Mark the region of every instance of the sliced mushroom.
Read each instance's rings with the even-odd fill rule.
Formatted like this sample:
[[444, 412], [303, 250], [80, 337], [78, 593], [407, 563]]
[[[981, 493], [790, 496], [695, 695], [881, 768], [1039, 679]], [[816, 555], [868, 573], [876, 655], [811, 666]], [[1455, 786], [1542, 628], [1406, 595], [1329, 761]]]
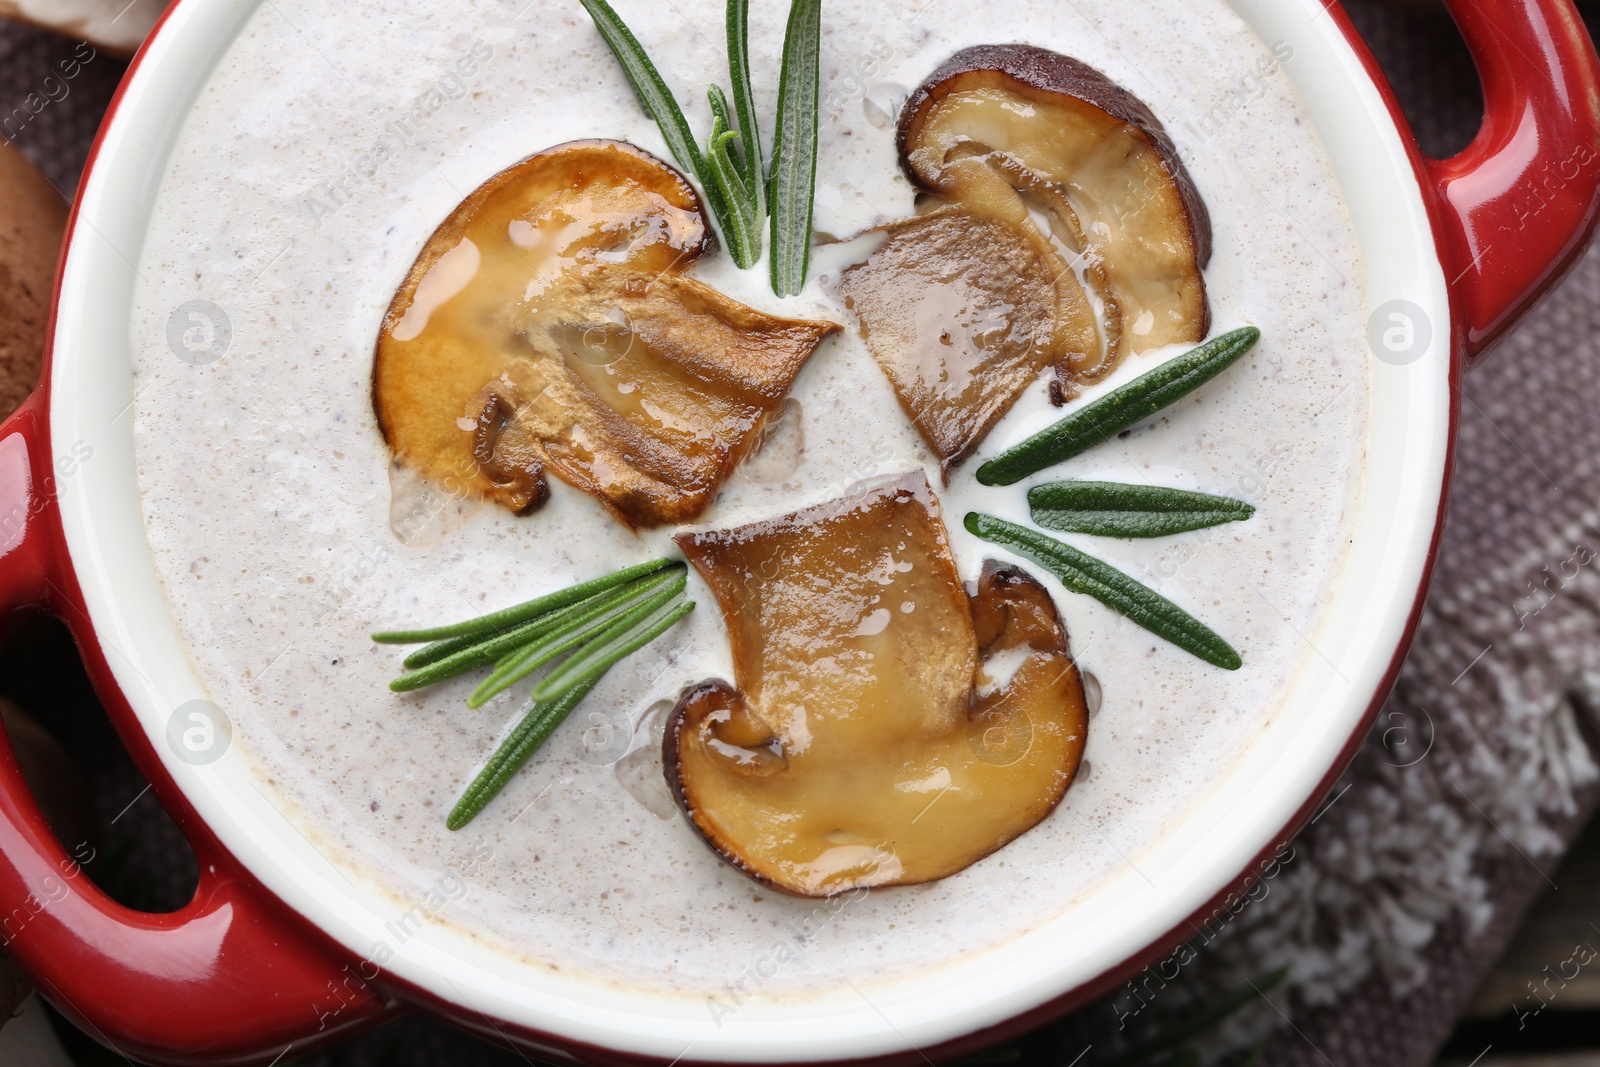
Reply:
[[903, 408], [948, 472], [976, 446], [1028, 385], [1048, 369], [1061, 367], [1064, 354], [1098, 351], [1100, 344], [1093, 312], [1075, 276], [1026, 218], [1006, 219], [957, 207], [946, 207], [883, 227], [888, 239], [863, 262], [842, 272], [833, 288], [856, 321], [863, 340], [890, 379]]
[[1086, 275], [1101, 295], [1113, 340], [1102, 363], [1071, 368], [1080, 381], [1108, 373], [1126, 353], [1203, 340], [1210, 322], [1202, 271], [1212, 252], [1210, 219], [1201, 196], [1159, 119], [1139, 98], [1080, 60], [1032, 45], [979, 45], [952, 55], [911, 95], [901, 113], [898, 138], [902, 161], [915, 182], [942, 197], [964, 203], [1030, 197], [1044, 211], [1055, 234], [1089, 265]]
[[715, 680], [686, 690], [668, 722], [663, 754], [669, 785], [698, 831], [722, 857], [749, 876], [793, 895], [823, 897], [866, 886], [917, 884], [957, 873], [1032, 828], [1060, 802], [1079, 764], [1088, 727], [1083, 686], [1052, 601], [1041, 585], [1015, 568], [989, 562], [970, 597], [958, 577], [934, 494], [921, 473], [843, 499], [743, 528], [678, 536], [678, 542], [717, 596], [730, 634], [737, 687]]
[[380, 427], [399, 461], [438, 481], [459, 479], [473, 490], [519, 514], [537, 507], [547, 496], [546, 472], [596, 497], [617, 518], [635, 528], [697, 519], [779, 406], [805, 362], [837, 324], [778, 318], [741, 304], [683, 274], [713, 242], [696, 193], [675, 170], [630, 144], [585, 140], [548, 149], [497, 175], [469, 196], [431, 237], [394, 299], [379, 335], [374, 371], [374, 403]]
[[[992, 45], [964, 49], [945, 62], [910, 96], [901, 114], [897, 137], [903, 166], [926, 194], [919, 218], [884, 226], [886, 239], [874, 256], [842, 273], [833, 287], [893, 384], [904, 408], [947, 469], [967, 455], [1045, 367], [1056, 370], [1051, 394], [1058, 403], [1111, 371], [1129, 353], [1203, 339], [1210, 321], [1201, 271], [1210, 254], [1210, 223], [1204, 204], [1159, 120], [1133, 95], [1078, 60], [1028, 45]], [[1103, 328], [1077, 277], [1080, 272], [1099, 300]]]

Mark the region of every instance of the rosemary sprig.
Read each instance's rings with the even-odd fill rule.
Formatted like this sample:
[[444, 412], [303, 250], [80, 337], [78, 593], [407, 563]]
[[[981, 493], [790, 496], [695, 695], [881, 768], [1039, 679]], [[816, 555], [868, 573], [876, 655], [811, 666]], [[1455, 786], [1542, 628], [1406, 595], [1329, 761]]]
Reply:
[[606, 0], [580, 0], [621, 66], [642, 106], [653, 117], [677, 162], [699, 183], [710, 213], [733, 260], [742, 270], [755, 266], [762, 252], [762, 232], [771, 203], [772, 283], [777, 295], [794, 295], [804, 284], [809, 255], [817, 146], [817, 92], [820, 64], [820, 0], [793, 0], [781, 67], [777, 132], [771, 174], [766, 174], [750, 79], [748, 43], [748, 0], [728, 0], [726, 22], [734, 114], [720, 85], [707, 88], [713, 128], [702, 151], [680, 107], [645, 50]]
[[687, 582], [686, 564], [660, 558], [466, 622], [431, 629], [389, 632], [373, 636], [391, 643], [431, 641], [404, 662], [418, 668], [391, 681], [390, 688], [398, 692], [414, 690], [492, 663], [495, 668], [467, 699], [475, 709], [541, 667], [566, 654], [568, 658], [534, 692], [533, 705], [458, 802], [446, 822], [451, 829], [459, 829], [478, 813], [613, 665], [654, 640], [691, 611], [694, 603], [681, 598]]
[[771, 280], [774, 293], [780, 296], [797, 295], [804, 285], [809, 259], [818, 140], [818, 104], [821, 0], [794, 0], [791, 6], [783, 53], [771, 179]]
[[[630, 630], [663, 604], [677, 597], [686, 586], [686, 574], [683, 569], [665, 573], [665, 579], [637, 589], [630, 586], [628, 596], [598, 607], [583, 617], [546, 634], [503, 659], [490, 676], [468, 699], [468, 706], [476, 708], [538, 668], [572, 649], [584, 646], [586, 650], [598, 648], [613, 638]], [[535, 693], [535, 700], [553, 699], [559, 693]], [[640, 599], [641, 595], [650, 591], [656, 586], [664, 586], [650, 596]], [[647, 583], [658, 576], [640, 580]]]
[[453, 831], [463, 828], [498, 794], [539, 746], [548, 738], [599, 680], [598, 675], [587, 684], [574, 687], [557, 700], [545, 703], [536, 703], [495, 751], [488, 762], [463, 793], [447, 817], [447, 828]]
[[1260, 336], [1259, 328], [1245, 327], [1219, 336], [1186, 354], [1161, 365], [1092, 402], [980, 466], [975, 475], [983, 485], [1009, 485], [1102, 442], [1192, 392], [1230, 366], [1254, 346]]
[[1027, 492], [1031, 516], [1038, 525], [1059, 531], [1127, 538], [1162, 537], [1251, 518], [1255, 507], [1232, 498], [1158, 486], [1079, 480], [1072, 480], [1036, 485]]
[[693, 609], [693, 601], [684, 601], [657, 615], [682, 589], [664, 590], [642, 603], [594, 638], [585, 648], [573, 656], [534, 689], [533, 698], [539, 701], [554, 700], [571, 689], [603, 674], [623, 658], [652, 641]]
[[767, 213], [765, 167], [751, 84], [748, 43], [748, 0], [729, 0], [726, 10], [727, 49], [734, 106], [737, 114], [744, 181], [756, 198], [758, 218], [764, 218]]
[[965, 526], [973, 535], [1013, 550], [1044, 566], [1069, 590], [1094, 597], [1110, 609], [1211, 664], [1229, 670], [1238, 670], [1243, 663], [1237, 651], [1215, 632], [1181, 608], [1124, 573], [1056, 539], [1000, 519], [974, 512], [965, 516]]
[[595, 593], [623, 584], [636, 578], [673, 565], [674, 560], [659, 558], [507, 608], [455, 624], [420, 630], [375, 632], [371, 635], [374, 642], [392, 644], [408, 644], [437, 641], [462, 636], [487, 635], [504, 630], [545, 613], [587, 598]]

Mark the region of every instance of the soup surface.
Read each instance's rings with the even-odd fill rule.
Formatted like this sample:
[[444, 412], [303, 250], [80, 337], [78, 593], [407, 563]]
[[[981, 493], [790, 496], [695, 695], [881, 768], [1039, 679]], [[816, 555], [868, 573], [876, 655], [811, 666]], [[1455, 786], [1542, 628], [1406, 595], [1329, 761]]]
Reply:
[[[712, 998], [780, 944], [793, 948], [760, 991], [793, 995], [847, 974], [859, 985], [924, 970], [1017, 938], [1128, 866], [1213, 787], [1271, 719], [1299, 713], [1282, 696], [1317, 641], [1320, 605], [1341, 571], [1364, 459], [1368, 389], [1364, 271], [1338, 187], [1289, 83], [1292, 47], [1258, 40], [1221, 0], [1150, 6], [1113, 0], [897, 0], [825, 8], [817, 230], [839, 237], [912, 212], [913, 190], [896, 163], [892, 124], [904, 94], [958, 47], [1019, 38], [1085, 59], [1140, 96], [1170, 128], [1211, 212], [1216, 248], [1206, 275], [1216, 332], [1254, 323], [1265, 338], [1237, 367], [1146, 425], [1050, 472], [1058, 476], [1148, 482], [1239, 496], [1258, 507], [1254, 520], [1155, 541], [1066, 537], [1192, 610], [1241, 651], [1242, 670], [1219, 671], [1048, 579], [1081, 665], [1099, 681], [1083, 772], [1053, 815], [996, 854], [941, 882], [818, 902], [785, 898], [744, 879], [700, 842], [666, 795], [658, 756], [662, 714], [685, 685], [732, 672], [726, 632], [708, 590], [690, 578], [699, 609], [665, 637], [614, 670], [487, 811], [459, 833], [446, 831], [444, 814], [520, 711], [524, 687], [476, 711], [463, 705], [474, 678], [400, 696], [386, 691], [400, 655], [369, 640], [371, 630], [470, 616], [673, 550], [671, 526], [634, 534], [560, 481], [545, 509], [526, 517], [449, 497], [394, 468], [373, 416], [370, 375], [376, 331], [396, 288], [432, 229], [479, 183], [527, 154], [573, 138], [614, 137], [668, 155], [577, 1], [390, 4], [383, 15], [293, 0], [260, 6], [187, 117], [159, 194], [133, 316], [136, 459], [149, 542], [189, 654], [268, 796], [352, 881], [386, 895], [400, 929], [448, 923], [526, 961], [625, 985]], [[827, 341], [800, 374], [776, 434], [732, 476], [702, 524], [727, 528], [834, 498], [866, 480], [938, 468], [860, 340], [850, 330]], [[702, 134], [709, 124], [702, 90], [725, 76], [721, 3], [617, 3]], [[969, 508], [1026, 522], [1026, 486], [979, 487], [976, 463], [1057, 418], [1042, 377], [940, 493], [956, 558], [968, 581], [995, 554], [959, 527]], [[823, 251], [801, 296], [775, 300], [763, 266], [744, 273], [715, 253], [694, 276], [773, 314], [844, 320], [817, 280], [832, 265]], [[756, 2], [750, 35], [759, 111], [773, 114], [785, 4]], [[1175, 353], [1137, 355], [1087, 395], [1098, 395]]]

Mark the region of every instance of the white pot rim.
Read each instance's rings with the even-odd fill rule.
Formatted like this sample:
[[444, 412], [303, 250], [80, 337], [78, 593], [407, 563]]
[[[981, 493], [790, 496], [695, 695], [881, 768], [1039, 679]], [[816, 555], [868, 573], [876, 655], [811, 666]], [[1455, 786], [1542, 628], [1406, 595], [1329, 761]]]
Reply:
[[[432, 932], [405, 943], [383, 967], [397, 982], [470, 1022], [485, 1019], [565, 1045], [584, 1045], [644, 1057], [761, 1063], [859, 1059], [939, 1046], [994, 1027], [1098, 983], [1209, 907], [1296, 826], [1366, 730], [1414, 624], [1439, 523], [1451, 436], [1451, 312], [1425, 199], [1389, 107], [1335, 20], [1323, 17], [1320, 0], [1235, 0], [1235, 7], [1263, 40], [1293, 39], [1297, 52], [1291, 75], [1332, 159], [1369, 266], [1369, 300], [1411, 300], [1438, 324], [1430, 351], [1404, 367], [1374, 363], [1371, 454], [1386, 456], [1384, 471], [1370, 471], [1347, 574], [1328, 609], [1326, 663], [1309, 662], [1293, 693], [1308, 709], [1294, 729], [1264, 737], [1209, 799], [1141, 863], [1156, 875], [1096, 896], [1070, 923], [1051, 921], [1023, 938], [937, 972], [873, 988], [871, 1001], [853, 988], [774, 1006], [755, 1004], [714, 1025], [703, 1004], [589, 982], [509, 960], [460, 935]], [[58, 457], [87, 440], [98, 459], [59, 489], [62, 530], [92, 626], [106, 648], [111, 671], [146, 734], [159, 739], [171, 708], [206, 694], [178, 642], [143, 536], [133, 464], [127, 327], [137, 255], [179, 119], [252, 6], [232, 0], [180, 0], [131, 70], [81, 188], [58, 296], [49, 388], [50, 451]], [[281, 901], [359, 958], [383, 940], [383, 913], [250, 785], [231, 756], [204, 768], [177, 761], [157, 742], [166, 771], [224, 847]], [[1228, 812], [1226, 821], [1205, 825], [1213, 812]]]

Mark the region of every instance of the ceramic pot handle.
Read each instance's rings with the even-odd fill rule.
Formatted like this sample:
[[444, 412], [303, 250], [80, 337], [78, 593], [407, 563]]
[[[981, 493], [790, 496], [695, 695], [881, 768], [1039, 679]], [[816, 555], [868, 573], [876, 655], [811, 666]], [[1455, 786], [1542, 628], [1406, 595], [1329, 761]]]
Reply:
[[1596, 223], [1600, 199], [1600, 67], [1593, 44], [1571, 0], [1445, 0], [1476, 62], [1484, 90], [1485, 117], [1470, 147], [1448, 160], [1426, 160], [1426, 169], [1438, 192], [1441, 253], [1468, 360], [1480, 354], [1564, 275], [1582, 251]]
[[37, 394], [0, 427], [0, 623], [32, 610], [57, 613], [72, 627], [101, 696], [155, 794], [185, 831], [199, 859], [200, 875], [196, 896], [176, 913], [146, 914], [121, 906], [92, 884], [93, 861], [85, 845], [69, 854], [52, 834], [23, 779], [8, 740], [0, 729], [0, 947], [27, 972], [44, 995], [87, 1032], [128, 1057], [164, 1064], [269, 1062], [292, 1046], [297, 1053], [355, 1027], [371, 1024], [391, 1007], [362, 968], [255, 883], [222, 849], [176, 790], [147, 738], [121, 726], [137, 722], [111, 680], [101, 648], [87, 624], [61, 536], [42, 394]]

